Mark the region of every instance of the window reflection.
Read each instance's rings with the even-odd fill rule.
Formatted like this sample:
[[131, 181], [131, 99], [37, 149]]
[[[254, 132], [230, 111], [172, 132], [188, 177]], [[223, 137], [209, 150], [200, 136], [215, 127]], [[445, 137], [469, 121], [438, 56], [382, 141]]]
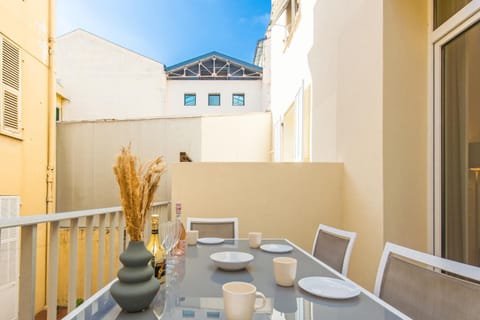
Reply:
[[434, 23], [435, 29], [447, 20], [472, 0], [434, 0]]
[[480, 161], [480, 153], [477, 148], [480, 144], [480, 93], [478, 86], [480, 79], [480, 22], [446, 44], [442, 50], [442, 195], [442, 255], [447, 258], [461, 262], [480, 266], [480, 218], [478, 165]]

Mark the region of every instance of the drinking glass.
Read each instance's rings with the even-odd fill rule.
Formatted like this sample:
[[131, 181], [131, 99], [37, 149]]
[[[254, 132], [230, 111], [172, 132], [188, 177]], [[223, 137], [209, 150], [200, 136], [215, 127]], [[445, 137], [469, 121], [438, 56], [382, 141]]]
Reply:
[[167, 256], [166, 255], [167, 263], [167, 273], [170, 266], [176, 264], [172, 258], [173, 256], [172, 251], [178, 243], [179, 239], [179, 235], [180, 229], [177, 221], [171, 221], [160, 224], [159, 228], [159, 232], [161, 236], [162, 241], [162, 245], [164, 246]]
[[172, 245], [170, 251], [172, 251], [172, 249], [176, 247], [179, 241], [180, 233], [180, 225], [179, 221], [175, 220], [176, 221], [171, 221], [171, 227], [170, 232], [172, 236]]

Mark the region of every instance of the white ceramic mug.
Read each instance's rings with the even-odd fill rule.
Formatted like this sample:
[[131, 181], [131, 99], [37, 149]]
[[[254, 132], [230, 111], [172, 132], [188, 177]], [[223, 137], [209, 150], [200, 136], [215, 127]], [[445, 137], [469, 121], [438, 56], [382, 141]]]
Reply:
[[[266, 298], [261, 292], [257, 292], [255, 286], [246, 282], [239, 282], [238, 281], [225, 283], [223, 286], [224, 309], [227, 320], [248, 320], [253, 318], [254, 311], [263, 307], [266, 303]], [[259, 305], [255, 304], [257, 297], [262, 300]]]
[[260, 247], [262, 239], [262, 233], [260, 232], [249, 232], [248, 234], [249, 244], [250, 248], [256, 248]]
[[275, 280], [278, 285], [283, 286], [292, 286], [294, 283], [296, 275], [297, 264], [297, 260], [295, 258], [285, 257], [277, 257], [273, 259], [274, 271]]
[[199, 234], [198, 230], [189, 230], [187, 231], [186, 232], [186, 241], [188, 245], [196, 245], [197, 243], [198, 236]]

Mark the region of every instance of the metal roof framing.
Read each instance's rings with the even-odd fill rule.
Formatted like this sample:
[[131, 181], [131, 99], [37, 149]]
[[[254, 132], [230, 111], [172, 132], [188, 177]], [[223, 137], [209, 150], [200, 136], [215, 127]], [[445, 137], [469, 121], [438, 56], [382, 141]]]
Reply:
[[254, 80], [261, 79], [263, 74], [263, 69], [260, 67], [214, 51], [169, 67], [165, 68], [168, 79], [177, 80]]

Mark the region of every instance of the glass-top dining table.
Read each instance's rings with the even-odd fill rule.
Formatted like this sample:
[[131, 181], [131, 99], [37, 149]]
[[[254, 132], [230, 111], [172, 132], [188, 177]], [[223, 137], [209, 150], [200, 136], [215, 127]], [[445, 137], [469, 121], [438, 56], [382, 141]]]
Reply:
[[[251, 283], [267, 297], [266, 305], [254, 313], [254, 319], [304, 320], [325, 319], [348, 319], [389, 320], [409, 318], [361, 287], [360, 295], [347, 299], [330, 299], [305, 292], [297, 283], [302, 278], [316, 276], [337, 278], [352, 282], [291, 242], [283, 239], [264, 239], [261, 244], [280, 244], [293, 246], [293, 251], [282, 253], [273, 253], [248, 247], [248, 240], [239, 240], [226, 240], [220, 244], [187, 246], [185, 257], [177, 258], [168, 272], [166, 283], [162, 285], [149, 309], [139, 313], [124, 313], [112, 298], [109, 291], [110, 283], [67, 315], [64, 319], [181, 319], [203, 319], [208, 320], [225, 319], [223, 308], [222, 284], [232, 281], [242, 281]], [[250, 253], [255, 258], [245, 269], [236, 271], [226, 271], [217, 268], [210, 258], [211, 254], [221, 251], [238, 251]], [[280, 287], [275, 282], [273, 268], [273, 258], [279, 256], [288, 256], [298, 260], [296, 282], [293, 287]]]

